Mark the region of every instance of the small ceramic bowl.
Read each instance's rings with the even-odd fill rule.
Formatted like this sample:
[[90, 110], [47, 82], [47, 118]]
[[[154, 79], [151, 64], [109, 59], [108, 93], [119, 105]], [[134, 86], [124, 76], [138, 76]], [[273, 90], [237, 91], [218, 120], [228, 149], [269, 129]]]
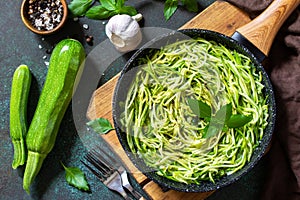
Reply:
[[[62, 8], [61, 6], [62, 13], [58, 13], [57, 9], [50, 9], [54, 7], [49, 6], [52, 2], [56, 7], [55, 0], [53, 0], [47, 5], [48, 1], [46, 0], [23, 0], [21, 7], [21, 16], [22, 20], [27, 28], [33, 32], [37, 34], [44, 35], [48, 35], [54, 33], [60, 29], [64, 24], [67, 19], [68, 11], [68, 6], [65, 0], [58, 0], [61, 2]], [[34, 25], [30, 16], [38, 16], [40, 20], [36, 21]], [[35, 9], [37, 7], [41, 7], [44, 13], [42, 15], [38, 14], [36, 10]], [[54, 21], [55, 23], [50, 22], [46, 24], [45, 22], [46, 18], [41, 18], [46, 16], [47, 14], [48, 18], [47, 19], [51, 18], [51, 21]], [[34, 6], [34, 9], [29, 6], [35, 3], [39, 5], [39, 6]], [[61, 15], [60, 20], [57, 21], [58, 17], [57, 15]], [[52, 23], [53, 27], [51, 27], [51, 23]], [[55, 12], [55, 14], [52, 13]], [[39, 26], [40, 28], [37, 27]]]

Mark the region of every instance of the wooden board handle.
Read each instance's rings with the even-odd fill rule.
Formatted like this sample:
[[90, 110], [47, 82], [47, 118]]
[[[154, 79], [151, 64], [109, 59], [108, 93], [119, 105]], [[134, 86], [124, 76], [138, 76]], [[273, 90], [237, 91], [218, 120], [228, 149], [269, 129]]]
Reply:
[[293, 11], [295, 9], [296, 9], [300, 2], [300, 0], [274, 0], [266, 10], [253, 20], [249, 23], [237, 29], [237, 33], [238, 32], [246, 38], [266, 55], [268, 55], [270, 49], [274, 39], [278, 31], [284, 22]]

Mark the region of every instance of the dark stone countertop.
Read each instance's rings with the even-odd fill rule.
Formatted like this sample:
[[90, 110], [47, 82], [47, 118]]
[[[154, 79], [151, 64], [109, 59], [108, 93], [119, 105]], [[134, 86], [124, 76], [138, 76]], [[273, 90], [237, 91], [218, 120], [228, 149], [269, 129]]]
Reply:
[[[80, 161], [86, 150], [85, 146], [78, 136], [76, 128], [73, 121], [71, 105], [67, 111], [62, 123], [53, 151], [48, 155], [36, 180], [32, 187], [31, 197], [22, 189], [22, 179], [23, 169], [13, 170], [11, 166], [13, 155], [13, 149], [9, 134], [9, 110], [11, 83], [13, 72], [20, 64], [24, 64], [28, 65], [32, 73], [33, 77], [28, 105], [28, 120], [32, 118], [39, 94], [43, 85], [47, 71], [47, 67], [44, 63], [49, 60], [50, 55], [46, 51], [51, 48], [60, 40], [67, 37], [72, 37], [80, 40], [83, 44], [87, 53], [91, 52], [96, 45], [107, 39], [104, 30], [106, 20], [101, 21], [97, 21], [84, 18], [80, 18], [76, 23], [70, 18], [63, 30], [56, 34], [51, 36], [44, 37], [36, 35], [28, 30], [23, 24], [20, 17], [20, 12], [21, 0], [11, 1], [1, 2], [0, 23], [1, 36], [0, 61], [0, 67], [1, 85], [0, 90], [1, 106], [0, 113], [1, 117], [0, 152], [0, 199], [6, 200], [15, 199], [96, 199], [122, 199], [118, 195], [110, 191], [105, 187], [90, 173], [86, 169]], [[248, 174], [235, 183], [214, 193], [208, 200], [227, 199], [258, 199], [263, 186], [265, 176], [264, 174], [266, 158], [263, 158], [253, 170]], [[143, 1], [133, 0], [129, 0], [127, 3], [136, 7], [144, 16], [143, 27], [161, 27], [175, 30], [192, 18], [197, 13], [190, 13], [180, 7], [175, 14], [169, 21], [165, 21], [163, 14], [163, 1], [155, 0], [147, 0]], [[61, 161], [67, 166], [76, 166], [80, 168], [87, 174], [87, 178], [92, 192], [82, 192], [68, 185], [64, 178], [65, 174], [60, 162]], [[85, 34], [94, 36], [93, 46], [88, 44], [83, 39]], [[199, 0], [200, 11], [206, 7], [211, 1], [207, 1]], [[118, 72], [113, 66], [106, 75], [110, 76]], [[88, 31], [82, 28], [82, 24], [89, 24]], [[104, 81], [110, 77], [102, 77]]]

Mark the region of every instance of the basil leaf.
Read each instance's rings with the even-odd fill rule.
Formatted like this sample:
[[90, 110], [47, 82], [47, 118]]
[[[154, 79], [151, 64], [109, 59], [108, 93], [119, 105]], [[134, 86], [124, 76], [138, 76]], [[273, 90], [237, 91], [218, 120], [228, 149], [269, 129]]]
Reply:
[[114, 129], [109, 121], [110, 120], [108, 120], [104, 118], [97, 118], [97, 119], [89, 121], [88, 123], [87, 121], [87, 125], [91, 127], [95, 131], [100, 134], [105, 134], [112, 130], [114, 130]]
[[200, 110], [198, 102], [198, 100], [194, 99], [188, 99], [188, 104], [192, 111], [192, 112], [198, 116], [199, 116]]
[[93, 2], [93, 0], [73, 0], [73, 2], [72, 0], [68, 6], [68, 8], [72, 16], [75, 17], [81, 16], [85, 15], [86, 12], [92, 4]]
[[168, 19], [174, 14], [177, 9], [178, 4], [178, 0], [166, 0], [164, 7], [164, 15], [166, 20], [170, 20]]
[[200, 111], [200, 117], [205, 118], [210, 118], [211, 116], [212, 109], [211, 108], [209, 105], [202, 101], [198, 101], [198, 103]]
[[227, 128], [225, 125], [232, 115], [232, 104], [230, 103], [225, 105], [224, 105], [216, 112], [215, 116], [211, 117], [211, 119], [209, 123], [205, 129], [205, 133], [203, 136], [204, 138], [208, 138], [212, 137], [216, 135]]
[[107, 10], [112, 11], [116, 9], [116, 4], [115, 0], [100, 0], [101, 5]]
[[84, 174], [79, 168], [75, 167], [67, 167], [62, 163], [61, 163], [64, 168], [66, 173], [65, 177], [68, 184], [77, 188], [81, 190], [88, 191], [89, 191], [89, 187]]
[[230, 103], [225, 105], [224, 105], [216, 112], [215, 117], [216, 119], [222, 123], [226, 123], [228, 121], [232, 114], [232, 104]]
[[120, 8], [118, 12], [120, 13], [118, 14], [127, 14], [131, 16], [133, 16], [137, 14], [137, 12], [135, 8], [131, 6], [124, 6]]
[[230, 128], [238, 128], [243, 126], [248, 123], [253, 119], [252, 115], [250, 116], [248, 116], [240, 114], [234, 114], [236, 115], [232, 115], [227, 122], [227, 126]]
[[116, 7], [117, 9], [121, 9], [124, 5], [125, 1], [123, 0], [117, 0], [116, 3]]
[[198, 5], [197, 0], [181, 0], [182, 3], [188, 11], [193, 12], [197, 12], [198, 10]]
[[188, 103], [190, 107], [194, 114], [195, 114], [200, 118], [210, 118], [211, 116], [211, 107], [207, 104], [204, 102], [200, 100], [190, 99], [188, 99]]
[[[209, 123], [205, 129], [205, 133], [203, 137], [205, 138], [209, 138], [214, 136], [221, 132], [224, 129], [225, 125], [224, 116], [221, 118], [217, 118], [217, 116], [217, 115], [212, 117]], [[224, 114], [222, 113], [224, 112], [217, 112], [220, 113]], [[223, 107], [226, 108], [226, 107], [227, 106]], [[226, 110], [224, 109], [222, 109], [222, 110]], [[218, 116], [219, 117], [220, 117], [220, 115]], [[220, 111], [221, 109], [220, 110], [219, 110]]]
[[216, 135], [220, 132], [221, 129], [218, 127], [210, 124], [205, 127], [205, 132], [203, 136], [203, 138], [207, 138], [205, 139], [212, 137]]
[[98, 19], [96, 20], [106, 19], [115, 14], [115, 12], [114, 11], [110, 11], [106, 9], [106, 8], [101, 5], [97, 6], [95, 6], [89, 9], [86, 13], [86, 17], [90, 19]]

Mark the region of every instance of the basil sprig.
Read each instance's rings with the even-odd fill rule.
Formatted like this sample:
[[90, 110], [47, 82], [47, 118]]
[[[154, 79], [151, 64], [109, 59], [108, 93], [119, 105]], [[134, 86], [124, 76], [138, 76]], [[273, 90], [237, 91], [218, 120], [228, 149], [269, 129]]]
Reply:
[[206, 103], [200, 100], [190, 99], [188, 99], [188, 104], [191, 108], [192, 112], [200, 118], [205, 120], [205, 121], [209, 122], [207, 126], [206, 127], [205, 126], [203, 138], [208, 138], [212, 137], [216, 135], [222, 130], [226, 130], [229, 128], [238, 128], [242, 127], [248, 123], [253, 119], [252, 115], [248, 116], [241, 114], [232, 114], [232, 105], [231, 103], [224, 105], [212, 115], [212, 108]]
[[131, 16], [136, 15], [137, 13], [136, 9], [134, 7], [130, 6], [125, 6], [125, 0], [99, 0], [100, 5], [93, 6], [94, 1], [92, 0], [72, 0], [68, 6], [70, 12], [73, 17], [77, 17], [86, 16], [87, 18], [99, 20], [106, 19], [115, 15], [120, 14], [127, 14]]

